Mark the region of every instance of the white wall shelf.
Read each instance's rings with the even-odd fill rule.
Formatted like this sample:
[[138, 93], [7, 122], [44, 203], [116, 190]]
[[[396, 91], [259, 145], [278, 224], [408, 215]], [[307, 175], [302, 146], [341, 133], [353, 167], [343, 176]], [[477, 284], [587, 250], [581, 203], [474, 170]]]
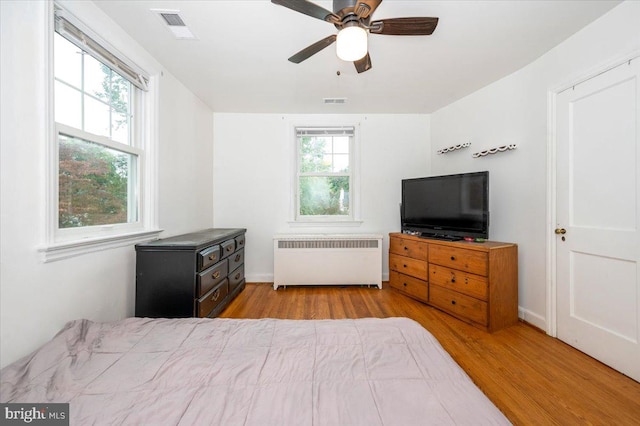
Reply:
[[441, 149], [437, 151], [437, 154], [444, 154], [458, 150], [469, 147], [471, 144], [471, 142], [466, 142], [468, 143], [465, 143]]
[[486, 150], [472, 154], [472, 158], [477, 158], [484, 157], [490, 154], [495, 154], [500, 152], [504, 152], [509, 150], [513, 150], [517, 148], [518, 147], [514, 144], [509, 144], [511, 145], [506, 145]]

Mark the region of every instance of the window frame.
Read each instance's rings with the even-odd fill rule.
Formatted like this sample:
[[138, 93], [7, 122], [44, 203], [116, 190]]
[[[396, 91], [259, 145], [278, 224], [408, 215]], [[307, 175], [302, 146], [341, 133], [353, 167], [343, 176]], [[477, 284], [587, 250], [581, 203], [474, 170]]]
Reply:
[[[333, 119], [331, 123], [322, 124], [318, 123], [291, 124], [291, 132], [293, 141], [292, 148], [292, 181], [291, 190], [292, 204], [290, 225], [295, 226], [359, 226], [362, 222], [359, 215], [360, 211], [359, 168], [359, 138], [360, 128], [359, 123], [345, 122]], [[300, 172], [301, 166], [301, 143], [302, 137], [298, 137], [298, 129], [345, 129], [350, 127], [354, 133], [349, 137], [349, 173], [339, 172]], [[300, 215], [300, 178], [306, 176], [349, 176], [349, 215]]]
[[[140, 76], [145, 85], [146, 92], [138, 85], [131, 83], [130, 112], [134, 119], [134, 125], [129, 130], [130, 137], [129, 144], [118, 142], [108, 137], [93, 134], [55, 121], [55, 92], [54, 41], [56, 32], [55, 15], [56, 11], [61, 11], [66, 19], [115, 57], [124, 59], [128, 64], [132, 63], [114, 47], [99, 36], [61, 5], [51, 2], [48, 9], [49, 15], [46, 43], [48, 50], [47, 70], [47, 103], [46, 118], [49, 125], [48, 135], [45, 139], [46, 165], [47, 172], [45, 186], [46, 200], [44, 204], [46, 221], [43, 242], [38, 249], [42, 262], [49, 262], [81, 255], [87, 253], [125, 246], [158, 238], [161, 231], [157, 226], [155, 193], [156, 181], [156, 155], [154, 147], [156, 142], [155, 119], [157, 115], [157, 86], [155, 82], [157, 77], [146, 74], [144, 79]], [[73, 228], [59, 228], [59, 137], [60, 133], [135, 156], [137, 163], [135, 173], [136, 183], [129, 182], [130, 188], [134, 190], [137, 207], [137, 220], [126, 223], [98, 225]], [[105, 64], [113, 71], [121, 75], [120, 68], [110, 64]], [[95, 55], [82, 48], [87, 53], [95, 58]]]

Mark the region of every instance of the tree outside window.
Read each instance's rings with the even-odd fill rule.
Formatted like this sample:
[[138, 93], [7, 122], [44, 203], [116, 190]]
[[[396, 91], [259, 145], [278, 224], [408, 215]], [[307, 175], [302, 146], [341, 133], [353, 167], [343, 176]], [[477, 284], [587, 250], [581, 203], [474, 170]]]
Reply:
[[351, 198], [352, 167], [351, 167], [353, 128], [306, 129], [297, 129], [298, 155], [298, 218], [339, 217], [350, 217], [352, 213]]
[[136, 161], [132, 155], [111, 149], [74, 137], [60, 134], [58, 139], [59, 145], [59, 227], [64, 228], [89, 226], [124, 223], [128, 222], [128, 204], [130, 165]]

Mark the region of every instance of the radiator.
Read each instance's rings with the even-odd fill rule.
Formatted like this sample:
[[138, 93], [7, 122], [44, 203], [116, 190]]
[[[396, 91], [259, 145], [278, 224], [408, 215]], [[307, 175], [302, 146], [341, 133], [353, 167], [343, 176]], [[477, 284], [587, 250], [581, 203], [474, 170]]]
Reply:
[[293, 285], [375, 285], [382, 289], [382, 236], [369, 234], [312, 234], [306, 235], [294, 234], [274, 235], [274, 290], [280, 286]]

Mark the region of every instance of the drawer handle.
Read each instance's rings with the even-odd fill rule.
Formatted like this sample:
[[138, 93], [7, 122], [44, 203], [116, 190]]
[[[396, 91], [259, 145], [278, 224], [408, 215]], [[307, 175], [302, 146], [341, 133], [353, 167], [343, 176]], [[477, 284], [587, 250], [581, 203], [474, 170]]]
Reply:
[[212, 276], [214, 279], [218, 279], [216, 278], [220, 277], [220, 271], [217, 271], [213, 273]]
[[220, 295], [220, 289], [217, 290], [213, 293], [212, 298], [211, 300], [215, 302], [216, 301], [217, 301]]
[[407, 283], [405, 282], [404, 281], [403, 286], [407, 287]]
[[456, 281], [455, 275], [453, 274], [452, 273], [450, 281], [451, 283], [455, 283]]
[[241, 259], [241, 255], [239, 254], [237, 254], [235, 258], [235, 262], [237, 262]]
[[214, 259], [215, 261], [216, 255], [212, 254], [209, 256], [209, 260], [213, 261]]
[[404, 250], [408, 250], [408, 247], [406, 246], [404, 246]]
[[234, 278], [235, 280], [236, 278], [236, 280], [240, 278], [241, 274], [239, 273], [237, 273]]
[[239, 241], [239, 246], [243, 246], [244, 244], [244, 240]]
[[404, 266], [402, 267], [407, 268], [407, 265], [405, 264], [402, 265]]
[[232, 246], [228, 246], [226, 249], [227, 251], [231, 251], [232, 250]]
[[453, 262], [454, 261], [456, 260], [455, 256], [451, 256], [450, 258]]
[[454, 301], [453, 299], [451, 302], [452, 305], [455, 305], [456, 303], [455, 299]]

